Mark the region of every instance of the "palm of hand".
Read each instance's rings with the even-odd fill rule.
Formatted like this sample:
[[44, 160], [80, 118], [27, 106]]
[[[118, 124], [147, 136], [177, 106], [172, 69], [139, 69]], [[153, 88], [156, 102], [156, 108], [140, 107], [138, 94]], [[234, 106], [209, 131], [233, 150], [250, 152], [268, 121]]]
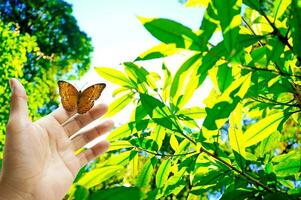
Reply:
[[[19, 196], [37, 199], [61, 199], [68, 190], [80, 168], [108, 148], [108, 143], [104, 141], [99, 143], [90, 149], [76, 155], [75, 151], [79, 149], [95, 138], [111, 129], [113, 125], [112, 121], [105, 122], [91, 129], [84, 131], [79, 130], [101, 116], [106, 112], [107, 107], [103, 105], [96, 106], [87, 113], [82, 115], [74, 115], [74, 113], [67, 113], [63, 108], [59, 108], [55, 111], [47, 116], [35, 122], [31, 122], [27, 116], [26, 97], [24, 92], [20, 91], [16, 97], [12, 97], [12, 108], [9, 122], [7, 128], [7, 136], [4, 155], [2, 181], [11, 189], [17, 191]], [[13, 109], [15, 103], [19, 105], [15, 105], [16, 110]], [[20, 87], [15, 89], [23, 90]]]

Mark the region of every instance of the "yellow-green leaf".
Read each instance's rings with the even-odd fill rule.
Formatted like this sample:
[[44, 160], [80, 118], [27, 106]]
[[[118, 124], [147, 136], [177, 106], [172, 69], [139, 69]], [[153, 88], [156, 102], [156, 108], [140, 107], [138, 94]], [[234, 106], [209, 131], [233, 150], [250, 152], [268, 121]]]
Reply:
[[124, 108], [132, 101], [133, 93], [129, 93], [124, 95], [112, 102], [109, 106], [108, 112], [106, 113], [104, 117], [109, 117], [113, 116], [123, 109]]
[[285, 115], [281, 112], [277, 112], [277, 113], [272, 114], [261, 120], [256, 123], [247, 129], [247, 130], [244, 135], [245, 141], [245, 145], [246, 147], [251, 146], [261, 141], [277, 130], [278, 125], [279, 125], [282, 120], [284, 116]]
[[107, 180], [116, 174], [121, 170], [123, 169], [123, 166], [117, 165], [115, 166], [109, 166], [95, 169], [89, 172], [82, 177], [78, 182], [78, 184], [83, 186], [87, 188], [89, 188], [99, 184]]
[[131, 82], [124, 74], [117, 70], [111, 68], [105, 67], [96, 67], [95, 70], [100, 76], [109, 81], [116, 84], [123, 86], [132, 86], [132, 84]]
[[131, 143], [128, 141], [118, 141], [110, 143], [110, 148], [109, 146], [108, 152], [111, 151], [120, 149], [132, 147]]
[[179, 144], [174, 134], [172, 134], [170, 138], [170, 144], [173, 150], [176, 151], [178, 150], [179, 146]]
[[243, 156], [245, 156], [245, 155], [244, 136], [242, 132], [242, 128], [241, 123], [242, 125], [242, 106], [243, 105], [239, 104], [238, 105], [234, 111], [232, 113], [229, 121], [230, 123], [229, 133], [229, 137], [231, 148], [235, 151], [239, 153]]
[[156, 175], [156, 184], [157, 188], [159, 188], [163, 187], [166, 182], [170, 172], [171, 162], [171, 161], [169, 158], [168, 160], [164, 160], [159, 167]]

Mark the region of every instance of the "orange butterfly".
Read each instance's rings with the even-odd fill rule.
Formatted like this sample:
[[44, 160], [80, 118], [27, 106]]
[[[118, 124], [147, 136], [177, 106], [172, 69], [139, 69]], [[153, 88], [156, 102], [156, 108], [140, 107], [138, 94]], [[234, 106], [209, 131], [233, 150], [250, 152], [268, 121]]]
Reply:
[[90, 110], [93, 106], [94, 105], [94, 101], [98, 99], [106, 86], [106, 84], [105, 83], [101, 83], [95, 84], [89, 87], [83, 91], [82, 92], [77, 90], [73, 85], [65, 81], [58, 81], [59, 91], [59, 93], [61, 97], [61, 101], [63, 106], [66, 111], [71, 112], [75, 111], [80, 114], [83, 114]]

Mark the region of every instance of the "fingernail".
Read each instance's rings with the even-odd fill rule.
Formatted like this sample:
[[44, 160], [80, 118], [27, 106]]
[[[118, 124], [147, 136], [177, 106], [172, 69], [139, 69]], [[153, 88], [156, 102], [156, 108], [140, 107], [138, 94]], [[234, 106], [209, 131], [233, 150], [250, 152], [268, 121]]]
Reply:
[[9, 79], [9, 85], [12, 92], [13, 94], [14, 90], [14, 83], [13, 79]]

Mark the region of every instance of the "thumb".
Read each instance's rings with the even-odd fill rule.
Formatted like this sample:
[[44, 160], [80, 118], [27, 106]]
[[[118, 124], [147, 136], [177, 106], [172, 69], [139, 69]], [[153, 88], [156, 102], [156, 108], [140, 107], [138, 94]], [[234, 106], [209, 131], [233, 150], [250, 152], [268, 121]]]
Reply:
[[23, 86], [17, 79], [13, 78], [9, 80], [9, 84], [12, 92], [11, 99], [10, 120], [11, 119], [15, 119], [24, 120], [28, 119], [28, 115], [27, 96], [25, 90]]

